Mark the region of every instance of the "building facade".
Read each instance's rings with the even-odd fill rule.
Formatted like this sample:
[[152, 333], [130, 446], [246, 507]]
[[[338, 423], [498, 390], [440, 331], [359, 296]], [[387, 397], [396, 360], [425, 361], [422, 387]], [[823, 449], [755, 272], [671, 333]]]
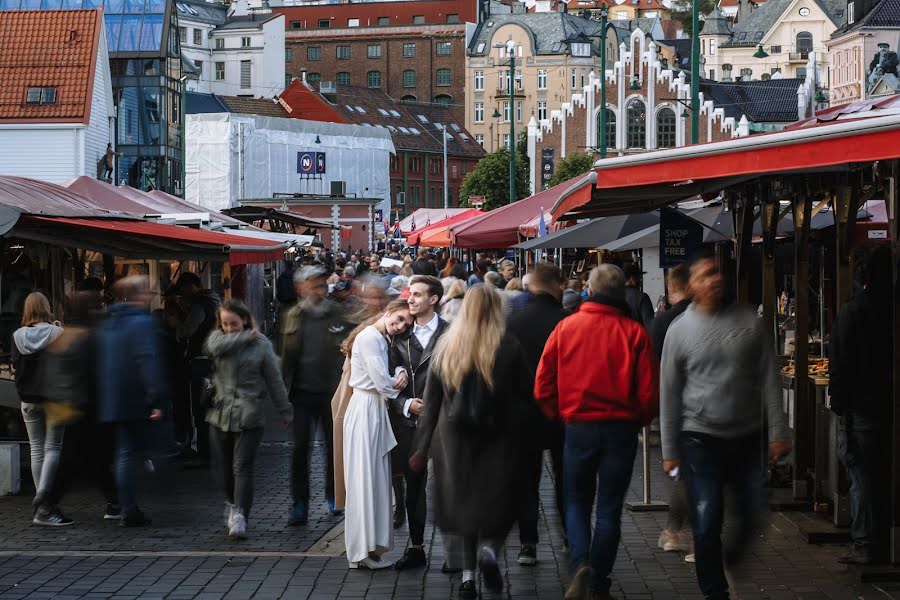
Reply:
[[263, 8], [249, 8], [247, 0], [239, 0], [228, 5], [196, 0], [180, 0], [176, 3], [180, 44], [186, 67], [190, 72], [186, 82], [189, 91], [235, 96], [275, 97], [285, 86], [285, 62], [284, 17]]
[[[4, 68], [0, 70], [0, 174], [28, 177], [61, 184], [79, 176], [101, 177], [107, 144], [112, 143], [115, 118], [106, 36], [101, 9], [88, 10], [0, 12], [0, 48], [4, 49]], [[30, 42], [35, 39], [42, 39], [40, 46]]]
[[836, 31], [826, 43], [829, 54], [830, 101], [832, 105], [849, 103], [871, 97], [880, 97], [900, 92], [900, 79], [898, 79], [897, 54], [900, 44], [900, 0], [850, 0], [847, 4], [847, 23]]

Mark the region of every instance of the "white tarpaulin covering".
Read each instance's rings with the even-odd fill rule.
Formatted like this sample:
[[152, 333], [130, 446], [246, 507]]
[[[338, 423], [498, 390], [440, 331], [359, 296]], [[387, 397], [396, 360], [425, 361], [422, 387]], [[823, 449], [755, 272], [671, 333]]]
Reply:
[[[380, 128], [228, 113], [187, 114], [186, 131], [186, 199], [215, 211], [238, 206], [241, 200], [272, 198], [275, 193], [330, 194], [332, 181], [345, 181], [347, 196], [384, 199], [377, 207], [389, 214], [391, 191], [389, 173], [390, 156], [395, 150], [388, 130]], [[302, 180], [297, 171], [298, 152], [317, 152], [326, 154], [326, 171], [321, 180]]]
[[302, 247], [308, 246], [315, 240], [315, 236], [295, 234], [281, 233], [268, 231], [251, 228], [247, 228], [236, 231], [236, 234], [245, 237], [250, 237], [287, 243]]

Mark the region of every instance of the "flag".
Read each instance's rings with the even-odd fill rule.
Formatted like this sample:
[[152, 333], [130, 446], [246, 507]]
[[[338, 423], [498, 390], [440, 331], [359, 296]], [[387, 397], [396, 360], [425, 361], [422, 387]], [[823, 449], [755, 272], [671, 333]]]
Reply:
[[426, 227], [430, 226], [431, 222], [430, 221], [430, 215], [428, 215], [426, 219], [425, 227]]
[[547, 235], [547, 229], [544, 216], [544, 210], [542, 206], [539, 221], [538, 233], [538, 237], [542, 237]]
[[412, 216], [411, 227], [411, 231], [415, 231], [416, 229], [416, 225], [414, 216]]
[[395, 220], [393, 228], [393, 230], [394, 228], [393, 237], [398, 238], [401, 236], [400, 220]]

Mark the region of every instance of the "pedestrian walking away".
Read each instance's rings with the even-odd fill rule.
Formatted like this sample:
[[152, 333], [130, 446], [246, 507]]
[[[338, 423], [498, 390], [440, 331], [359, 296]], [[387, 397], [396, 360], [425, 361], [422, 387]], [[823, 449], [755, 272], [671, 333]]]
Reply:
[[353, 391], [344, 417], [343, 458], [346, 498], [344, 526], [346, 553], [350, 568], [384, 569], [391, 566], [390, 562], [382, 560], [381, 556], [393, 547], [390, 452], [396, 445], [385, 401], [395, 398], [408, 383], [408, 374], [404, 371], [393, 377], [390, 371], [388, 358], [389, 346], [388, 336], [395, 336], [404, 332], [413, 321], [406, 301], [393, 301], [378, 319], [362, 328], [348, 344], [350, 355], [350, 371], [349, 384]]
[[[761, 515], [763, 468], [761, 441], [764, 421], [762, 407], [766, 407], [770, 460], [777, 461], [790, 450], [791, 444], [782, 407], [782, 393], [772, 347], [761, 321], [752, 307], [726, 303], [725, 280], [714, 257], [701, 255], [690, 266], [689, 287], [692, 303], [668, 329], [662, 352], [661, 421], [663, 468], [673, 478], [679, 473], [685, 480], [692, 521], [697, 578], [701, 593], [709, 600], [727, 600], [730, 596], [724, 567], [735, 564], [744, 554], [759, 525]], [[727, 544], [722, 543], [725, 488], [732, 488], [737, 501], [737, 523]]]
[[[621, 536], [621, 515], [636, 456], [638, 430], [657, 416], [659, 383], [657, 361], [649, 335], [643, 326], [630, 317], [625, 294], [625, 275], [619, 267], [605, 263], [590, 272], [589, 281], [590, 295], [575, 313], [562, 321], [548, 339], [539, 364], [534, 390], [535, 397], [550, 418], [561, 418], [566, 425], [563, 473], [566, 502], [565, 510], [570, 550], [569, 574], [572, 578], [565, 595], [566, 600], [610, 599], [610, 578]], [[590, 521], [596, 495], [596, 518], [592, 533]]]
[[649, 297], [641, 288], [642, 279], [644, 272], [639, 265], [633, 263], [626, 266], [624, 271], [626, 278], [626, 301], [630, 309], [632, 317], [647, 328], [654, 318], [653, 304]]
[[245, 538], [252, 505], [254, 485], [254, 463], [257, 451], [263, 436], [264, 420], [264, 403], [267, 399], [272, 402], [284, 426], [289, 427], [293, 419], [293, 411], [284, 385], [271, 342], [256, 329], [250, 312], [242, 302], [228, 299], [218, 310], [217, 327], [206, 341], [206, 351], [213, 361], [213, 392], [206, 419], [211, 429], [211, 439], [216, 450], [226, 498], [225, 519], [229, 537], [240, 539]]
[[437, 344], [426, 385], [415, 451], [409, 465], [416, 470], [423, 471], [429, 456], [433, 459], [435, 523], [443, 532], [464, 537], [463, 579], [459, 592], [461, 598], [477, 598], [476, 563], [481, 572], [486, 590], [501, 593], [504, 584], [497, 557], [518, 512], [525, 483], [520, 476], [526, 444], [521, 433], [535, 426], [536, 410], [530, 387], [530, 375], [521, 372], [527, 363], [524, 351], [518, 341], [506, 332], [502, 297], [492, 285], [476, 284], [466, 295], [459, 315]]

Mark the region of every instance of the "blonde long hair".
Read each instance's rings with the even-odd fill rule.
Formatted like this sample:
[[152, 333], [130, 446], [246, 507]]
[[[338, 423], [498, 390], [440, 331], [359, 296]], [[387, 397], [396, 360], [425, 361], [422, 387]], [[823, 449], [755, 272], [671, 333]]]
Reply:
[[379, 321], [385, 314], [392, 314], [400, 310], [409, 310], [409, 306], [406, 300], [397, 299], [391, 302], [386, 306], [385, 310], [369, 317], [357, 326], [348, 336], [341, 345], [341, 350], [344, 355], [349, 358], [352, 352], [352, 348], [357, 336], [365, 329], [369, 326], [373, 325]]
[[494, 389], [493, 369], [502, 338], [505, 332], [505, 323], [502, 297], [492, 285], [476, 284], [468, 290], [463, 300], [460, 312], [453, 321], [448, 331], [439, 340], [433, 364], [435, 371], [448, 391], [453, 392], [460, 387], [465, 376], [474, 370], [480, 374], [490, 390]]

